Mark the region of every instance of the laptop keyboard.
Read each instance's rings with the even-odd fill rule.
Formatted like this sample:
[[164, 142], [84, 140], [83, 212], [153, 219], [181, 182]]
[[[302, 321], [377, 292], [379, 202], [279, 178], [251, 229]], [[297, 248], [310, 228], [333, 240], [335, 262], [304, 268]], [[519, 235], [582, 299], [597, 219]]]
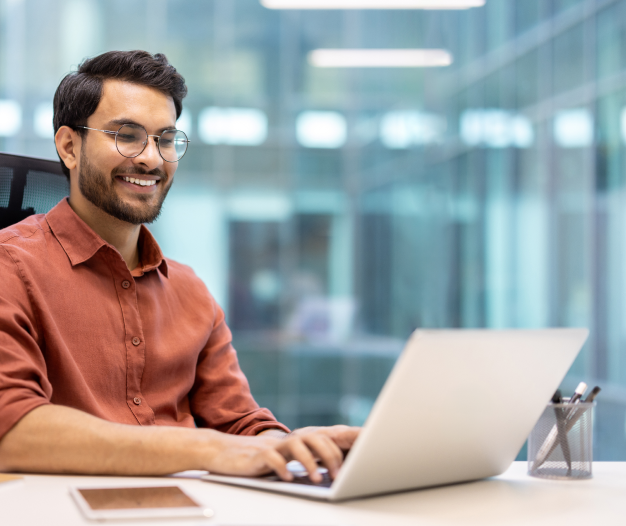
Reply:
[[313, 482], [308, 475], [294, 475], [294, 478], [291, 483], [310, 485], [321, 487], [330, 487], [333, 481], [327, 471], [326, 473], [321, 473], [322, 477], [322, 481], [318, 483]]
[[[333, 481], [327, 471], [322, 473], [322, 481], [318, 483], [313, 482], [308, 475], [298, 475], [294, 474], [294, 478], [290, 483], [300, 484], [321, 487], [330, 487]], [[282, 480], [282, 479], [275, 475], [270, 475], [263, 478], [266, 480], [281, 482], [286, 482]]]

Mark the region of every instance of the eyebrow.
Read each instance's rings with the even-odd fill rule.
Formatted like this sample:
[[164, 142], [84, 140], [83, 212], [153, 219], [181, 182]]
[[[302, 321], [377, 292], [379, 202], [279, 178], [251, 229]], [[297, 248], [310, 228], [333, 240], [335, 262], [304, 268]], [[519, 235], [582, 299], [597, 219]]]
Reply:
[[[114, 125], [121, 126], [125, 124], [132, 124], [146, 128], [143, 125], [131, 119], [120, 118], [122, 119], [115, 119], [111, 120], [106, 124], [110, 125]], [[161, 134], [163, 131], [176, 129], [176, 125], [172, 126], [168, 126], [161, 128], [157, 130], [157, 134]]]

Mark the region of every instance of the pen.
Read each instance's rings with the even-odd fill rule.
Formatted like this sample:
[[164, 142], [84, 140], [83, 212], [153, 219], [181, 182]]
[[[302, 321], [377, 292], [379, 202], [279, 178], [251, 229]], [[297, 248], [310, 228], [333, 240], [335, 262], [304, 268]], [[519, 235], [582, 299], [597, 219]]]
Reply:
[[[535, 459], [534, 468], [535, 469], [539, 468], [545, 461], [556, 446], [559, 433], [558, 427], [560, 426], [554, 425], [538, 452]], [[583, 382], [580, 382], [577, 387], [574, 394], [570, 399], [569, 404], [577, 404], [587, 388], [587, 384]], [[563, 418], [567, 419], [571, 418], [574, 414], [575, 409], [570, 409]]]
[[[569, 432], [580, 418], [584, 412], [584, 408], [580, 409], [573, 408], [571, 411], [572, 413], [567, 422], [567, 432]], [[583, 402], [586, 403], [592, 403], [598, 394], [601, 390], [600, 386], [596, 386]], [[577, 417], [574, 413], [578, 413]]]
[[591, 392], [584, 401], [585, 403], [589, 403], [594, 401], [595, 398], [601, 390], [600, 386], [595, 386]]
[[[551, 404], [562, 404], [563, 402], [562, 394], [560, 390], [561, 389], [557, 389], [554, 394], [551, 400]], [[557, 424], [561, 425], [564, 421], [564, 417], [565, 413], [561, 408], [556, 408], [555, 406], [554, 410], [556, 419], [557, 419]], [[561, 433], [561, 428], [559, 427], [557, 432]], [[569, 447], [568, 450], [569, 452]]]
[[585, 392], [587, 388], [587, 384], [583, 382], [580, 382], [575, 391], [574, 395], [570, 398], [568, 403], [572, 404], [577, 403]]
[[[554, 407], [557, 426], [558, 438], [568, 470], [569, 475], [571, 472], [571, 454], [567, 435], [566, 412], [562, 407]], [[561, 391], [557, 389], [552, 398], [552, 404], [562, 404], [562, 400]], [[553, 448], [556, 447], [556, 441]]]
[[[582, 416], [586, 408], [574, 408], [570, 410], [570, 415], [566, 422], [566, 435], [570, 431]], [[602, 391], [600, 387], [596, 386], [583, 402], [586, 403], [592, 403], [599, 392]], [[557, 446], [556, 440], [555, 442], [546, 456], [547, 459]], [[568, 468], [569, 470], [569, 463]], [[564, 454], [565, 457], [565, 451]]]

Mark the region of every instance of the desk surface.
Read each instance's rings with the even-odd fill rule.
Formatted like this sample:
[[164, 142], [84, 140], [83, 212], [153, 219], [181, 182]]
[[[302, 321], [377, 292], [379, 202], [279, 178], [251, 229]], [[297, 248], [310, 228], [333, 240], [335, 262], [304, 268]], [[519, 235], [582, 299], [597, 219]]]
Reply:
[[108, 523], [119, 526], [148, 524], [171, 525], [307, 526], [472, 525], [499, 525], [568, 526], [598, 524], [605, 525], [626, 524], [626, 462], [594, 462], [594, 478], [590, 480], [564, 482], [535, 479], [526, 475], [526, 462], [516, 462], [501, 476], [476, 482], [332, 504], [200, 481], [194, 473], [172, 478], [128, 478], [26, 475], [23, 481], [0, 489], [0, 525], [5, 526], [68, 526], [94, 524], [81, 516], [66, 488], [71, 485], [166, 485], [174, 482], [205, 501], [215, 512], [214, 518], [203, 520], [116, 521]]

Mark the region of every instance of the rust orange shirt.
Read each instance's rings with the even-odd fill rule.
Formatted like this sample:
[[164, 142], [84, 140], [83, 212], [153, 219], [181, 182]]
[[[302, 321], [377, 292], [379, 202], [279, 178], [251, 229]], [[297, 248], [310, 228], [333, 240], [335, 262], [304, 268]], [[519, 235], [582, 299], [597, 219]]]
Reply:
[[223, 432], [252, 435], [268, 428], [288, 429], [275, 421], [270, 411], [259, 407], [252, 397], [245, 377], [240, 369], [223, 313], [202, 282], [189, 267], [163, 257], [160, 248], [146, 227], [142, 226], [139, 243], [140, 265], [131, 273], [119, 252], [101, 238], [78, 217], [64, 199], [46, 215], [35, 215], [0, 232], [0, 438], [27, 413], [38, 406], [51, 403], [72, 407], [109, 421], [129, 424], [209, 427]]

